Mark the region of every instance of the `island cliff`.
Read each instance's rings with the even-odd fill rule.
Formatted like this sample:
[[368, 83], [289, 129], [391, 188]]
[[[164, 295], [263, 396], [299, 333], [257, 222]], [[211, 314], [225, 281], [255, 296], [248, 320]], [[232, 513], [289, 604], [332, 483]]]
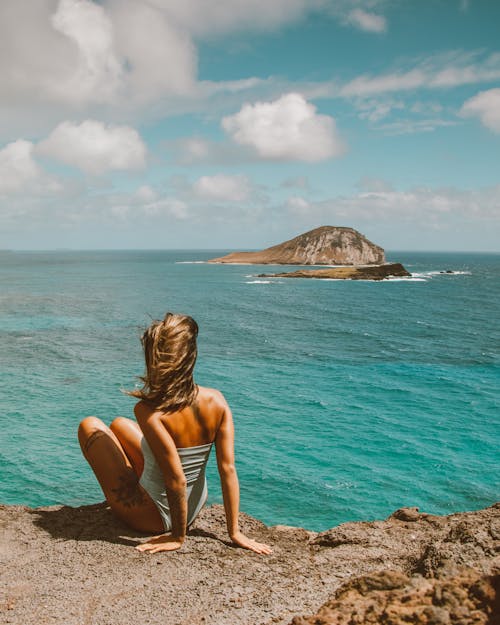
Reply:
[[345, 227], [322, 226], [287, 241], [260, 251], [252, 252], [234, 252], [222, 257], [212, 259], [207, 262], [216, 263], [311, 265], [379, 265], [385, 262], [384, 250], [370, 241], [356, 230]]
[[213, 506], [202, 511], [182, 548], [175, 553], [141, 554], [132, 547], [145, 538], [118, 522], [105, 506], [30, 508], [19, 506], [0, 506], [0, 563], [2, 574], [0, 610], [2, 621], [11, 625], [138, 625], [291, 625], [498, 625], [500, 616], [499, 560], [500, 534], [500, 503], [484, 510], [455, 514], [444, 517], [420, 513], [415, 507], [398, 510], [384, 521], [346, 523], [320, 533], [284, 526], [268, 527], [243, 513], [240, 518], [242, 531], [273, 546], [273, 554], [265, 557], [231, 546], [227, 539], [223, 506]]

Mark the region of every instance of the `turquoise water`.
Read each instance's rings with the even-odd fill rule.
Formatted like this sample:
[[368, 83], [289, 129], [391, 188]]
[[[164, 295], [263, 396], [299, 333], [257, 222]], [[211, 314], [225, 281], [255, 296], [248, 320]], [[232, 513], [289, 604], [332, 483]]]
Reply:
[[[142, 370], [139, 330], [167, 310], [190, 313], [200, 324], [198, 383], [222, 389], [233, 409], [237, 431], [237, 460], [242, 492], [242, 509], [268, 523], [298, 524], [318, 531], [348, 520], [383, 518], [400, 506], [415, 505], [428, 512], [445, 513], [483, 507], [499, 499], [500, 384], [500, 255], [391, 253], [388, 259], [400, 261], [414, 274], [412, 279], [380, 282], [256, 279], [262, 267], [208, 265], [198, 262], [222, 253], [218, 251], [49, 252], [13, 252], [0, 254], [0, 432], [0, 502], [37, 506], [59, 503], [74, 505], [103, 500], [96, 481], [81, 457], [75, 434], [79, 420], [92, 413], [108, 422], [118, 414], [131, 416], [134, 401], [120, 392], [133, 386]], [[210, 501], [222, 501], [213, 457], [208, 468]]]

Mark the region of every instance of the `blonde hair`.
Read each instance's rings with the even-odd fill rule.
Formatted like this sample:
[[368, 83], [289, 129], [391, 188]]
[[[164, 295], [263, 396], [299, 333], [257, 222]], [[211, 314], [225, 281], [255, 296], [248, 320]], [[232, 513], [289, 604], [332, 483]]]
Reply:
[[198, 326], [195, 320], [186, 315], [167, 313], [162, 321], [155, 320], [144, 332], [141, 339], [144, 351], [146, 370], [144, 376], [139, 377], [143, 384], [142, 389], [129, 391], [128, 394], [152, 404], [156, 408], [165, 412], [173, 412], [193, 403], [197, 394], [197, 387], [193, 379], [193, 372], [197, 356], [197, 347], [196, 340], [198, 332]]

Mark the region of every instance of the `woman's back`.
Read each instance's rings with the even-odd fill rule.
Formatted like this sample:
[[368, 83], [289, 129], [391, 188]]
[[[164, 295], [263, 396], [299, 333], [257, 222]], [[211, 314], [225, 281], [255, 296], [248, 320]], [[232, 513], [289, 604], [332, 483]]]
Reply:
[[221, 394], [217, 390], [198, 386], [198, 393], [194, 402], [178, 411], [167, 413], [162, 413], [143, 401], [139, 402], [135, 408], [135, 414], [139, 423], [150, 418], [153, 413], [160, 412], [159, 418], [178, 449], [183, 449], [203, 445], [214, 442], [223, 416], [225, 405]]
[[[186, 478], [188, 507], [187, 518], [188, 525], [192, 523], [207, 499], [207, 488], [205, 474], [206, 465], [212, 444], [215, 439], [224, 411], [220, 393], [212, 389], [199, 387], [195, 402], [179, 410], [167, 413], [156, 410], [144, 401], [139, 402], [135, 408], [135, 414], [140, 424], [152, 418], [158, 419], [172, 439], [178, 451], [182, 467]], [[161, 470], [147, 441], [143, 437], [142, 444], [142, 451], [144, 459], [144, 468], [140, 483], [150, 495], [160, 511], [166, 531], [171, 530], [171, 513], [165, 490], [165, 481]]]

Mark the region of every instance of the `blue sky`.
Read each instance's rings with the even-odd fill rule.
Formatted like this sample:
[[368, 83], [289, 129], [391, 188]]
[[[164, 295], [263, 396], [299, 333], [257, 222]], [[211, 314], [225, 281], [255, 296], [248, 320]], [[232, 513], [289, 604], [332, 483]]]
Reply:
[[388, 250], [500, 251], [500, 3], [493, 0], [223, 0], [214, 3], [201, 0], [4, 0], [0, 5], [0, 247], [9, 249], [98, 248], [261, 248], [323, 224], [351, 226]]

